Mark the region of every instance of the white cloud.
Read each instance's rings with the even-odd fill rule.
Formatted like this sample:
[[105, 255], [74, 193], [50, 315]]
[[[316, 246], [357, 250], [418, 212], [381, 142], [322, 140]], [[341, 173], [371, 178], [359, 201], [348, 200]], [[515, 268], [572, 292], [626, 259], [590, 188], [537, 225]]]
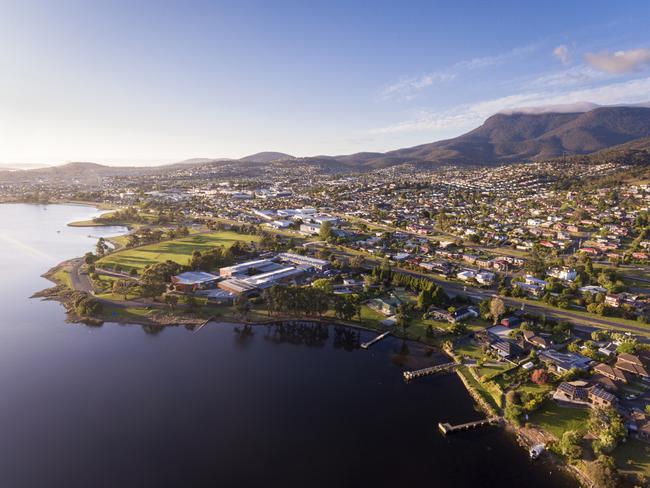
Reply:
[[538, 44], [531, 44], [526, 46], [518, 47], [504, 53], [492, 56], [479, 57], [467, 60], [460, 61], [445, 69], [414, 77], [403, 77], [397, 82], [380, 89], [379, 93], [382, 99], [386, 99], [397, 98], [407, 100], [411, 100], [417, 96], [419, 92], [434, 85], [454, 80], [462, 71], [469, 71], [477, 69], [481, 69], [500, 65], [510, 60], [530, 53], [538, 48]]
[[571, 56], [569, 48], [563, 44], [556, 47], [553, 51], [553, 55], [558, 59], [565, 65], [569, 65], [571, 62]]
[[409, 78], [403, 78], [396, 83], [383, 88], [380, 93], [382, 97], [386, 99], [394, 97], [397, 97], [409, 100], [413, 98], [417, 92], [425, 88], [436, 84], [453, 80], [456, 75], [450, 72], [443, 72], [441, 71], [427, 74], [419, 77]]
[[474, 128], [480, 124], [487, 118], [495, 113], [528, 107], [527, 111], [531, 111], [533, 107], [537, 109], [551, 105], [576, 104], [582, 104], [586, 101], [603, 105], [626, 104], [634, 104], [650, 100], [650, 78], [642, 78], [603, 86], [566, 91], [555, 91], [549, 90], [523, 93], [461, 105], [442, 111], [420, 111], [413, 119], [400, 122], [386, 127], [370, 130], [374, 134], [381, 134], [402, 133], [445, 129], [464, 130]]
[[584, 85], [596, 81], [602, 81], [612, 77], [612, 76], [598, 71], [583, 65], [579, 65], [555, 72], [541, 75], [525, 83], [524, 88], [542, 88], [547, 89], [550, 87], [566, 87]]
[[586, 53], [585, 58], [586, 62], [595, 68], [608, 73], [626, 73], [634, 71], [645, 66], [650, 65], [650, 49], [641, 48], [627, 51], [619, 51], [612, 53], [608, 51], [604, 51], [597, 53]]

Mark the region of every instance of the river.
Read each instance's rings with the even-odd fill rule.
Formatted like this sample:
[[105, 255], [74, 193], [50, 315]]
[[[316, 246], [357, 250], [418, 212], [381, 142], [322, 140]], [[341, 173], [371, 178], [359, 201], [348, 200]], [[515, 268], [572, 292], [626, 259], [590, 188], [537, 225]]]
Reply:
[[455, 374], [424, 378], [405, 384], [400, 375], [405, 364], [427, 364], [436, 359], [421, 347], [390, 338], [366, 350], [347, 347], [334, 327], [284, 334], [264, 325], [247, 330], [231, 325], [207, 325], [196, 334], [182, 327], [170, 327], [154, 334], [137, 325], [105, 324], [99, 328], [66, 323], [64, 310], [58, 303], [27, 298], [34, 292], [52, 285], [39, 276], [57, 263], [92, 249], [98, 237], [124, 232], [119, 228], [70, 228], [65, 223], [92, 218], [100, 212], [86, 206], [0, 204], [0, 294], [3, 314], [0, 323], [0, 488], [47, 487], [237, 487], [260, 486], [305, 487], [418, 486], [455, 487], [574, 487], [576, 483], [541, 463], [531, 461], [506, 432], [493, 427], [444, 437], [437, 430], [437, 422], [462, 422], [482, 418]]

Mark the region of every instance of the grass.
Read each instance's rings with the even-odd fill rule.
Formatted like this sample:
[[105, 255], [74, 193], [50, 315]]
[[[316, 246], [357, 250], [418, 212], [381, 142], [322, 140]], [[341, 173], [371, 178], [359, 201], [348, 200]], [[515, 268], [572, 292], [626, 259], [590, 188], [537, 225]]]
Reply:
[[559, 439], [565, 431], [571, 430], [584, 431], [589, 415], [589, 411], [585, 408], [562, 407], [552, 400], [547, 400], [539, 411], [533, 413], [530, 417], [530, 422], [539, 426]]
[[70, 276], [68, 271], [64, 269], [58, 269], [51, 277], [58, 283], [64, 285], [72, 290], [72, 285]]
[[364, 303], [361, 307], [361, 312], [360, 317], [362, 323], [374, 326], [376, 326], [382, 321], [386, 319], [386, 316], [382, 315], [381, 313], [377, 312], [366, 305]]
[[228, 248], [238, 241], [246, 242], [259, 241], [261, 237], [254, 235], [245, 235], [230, 231], [221, 231], [202, 234], [196, 234], [182, 238], [115, 252], [99, 260], [97, 266], [114, 269], [117, 265], [127, 271], [134, 269], [140, 270], [148, 265], [170, 260], [182, 265], [187, 265], [194, 250], [204, 251], [215, 247], [222, 246]]
[[613, 453], [613, 456], [619, 469], [626, 473], [640, 474], [646, 477], [650, 477], [650, 445], [635, 439], [629, 439], [624, 443], [620, 444]]
[[517, 391], [535, 394], [540, 393], [546, 393], [552, 390], [552, 386], [547, 384], [545, 385], [538, 385], [532, 382], [528, 382], [521, 385], [516, 389]]
[[490, 392], [482, 385], [475, 379], [466, 366], [462, 366], [458, 368], [458, 372], [464, 377], [468, 384], [476, 390], [497, 412], [500, 410], [500, 406], [499, 406]]

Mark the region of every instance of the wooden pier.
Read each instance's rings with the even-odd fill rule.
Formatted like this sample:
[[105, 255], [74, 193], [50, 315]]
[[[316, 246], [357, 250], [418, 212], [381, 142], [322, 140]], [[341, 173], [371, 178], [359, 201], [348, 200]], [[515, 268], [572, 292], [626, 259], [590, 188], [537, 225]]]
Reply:
[[402, 373], [406, 382], [416, 378], [433, 374], [441, 372], [449, 372], [455, 370], [461, 364], [453, 362], [438, 365], [421, 369], [412, 371], [406, 371]]
[[197, 327], [197, 328], [192, 332], [196, 334], [197, 333], [205, 326], [210, 322], [214, 320], [216, 318], [213, 316], [211, 316], [204, 322]]
[[387, 331], [377, 336], [373, 339], [367, 342], [362, 343], [360, 346], [363, 349], [367, 349], [372, 345], [381, 340], [392, 333], [392, 331]]
[[498, 425], [501, 423], [501, 419], [497, 417], [492, 417], [487, 419], [455, 425], [452, 425], [448, 423], [439, 423], [438, 426], [440, 431], [445, 435], [460, 431], [471, 430], [480, 427], [490, 425]]

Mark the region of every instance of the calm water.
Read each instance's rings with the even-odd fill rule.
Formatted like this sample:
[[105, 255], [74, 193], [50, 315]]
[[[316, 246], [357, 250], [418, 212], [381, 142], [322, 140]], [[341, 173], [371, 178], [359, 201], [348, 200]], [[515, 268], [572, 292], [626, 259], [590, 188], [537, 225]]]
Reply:
[[110, 236], [120, 229], [75, 229], [64, 226], [68, 221], [91, 218], [97, 210], [79, 206], [0, 205], [0, 298], [3, 307], [0, 322], [0, 488], [29, 487], [237, 487], [254, 486], [311, 487], [410, 486], [465, 487], [567, 487], [575, 484], [540, 464], [533, 464], [505, 433], [495, 428], [443, 438], [435, 429], [438, 421], [462, 422], [480, 418], [455, 375], [426, 378], [407, 385], [401, 379], [402, 363], [435, 361], [415, 346], [391, 339], [367, 351], [340, 347], [334, 328], [326, 329], [327, 337], [281, 337], [272, 328], [256, 327], [251, 334], [238, 333], [233, 326], [208, 326], [195, 334], [181, 327], [168, 328], [157, 334], [146, 333], [142, 327], [110, 324], [95, 328], [66, 323], [62, 307], [58, 303], [27, 299], [33, 292], [50, 285], [38, 276], [59, 261], [91, 250], [99, 235]]

